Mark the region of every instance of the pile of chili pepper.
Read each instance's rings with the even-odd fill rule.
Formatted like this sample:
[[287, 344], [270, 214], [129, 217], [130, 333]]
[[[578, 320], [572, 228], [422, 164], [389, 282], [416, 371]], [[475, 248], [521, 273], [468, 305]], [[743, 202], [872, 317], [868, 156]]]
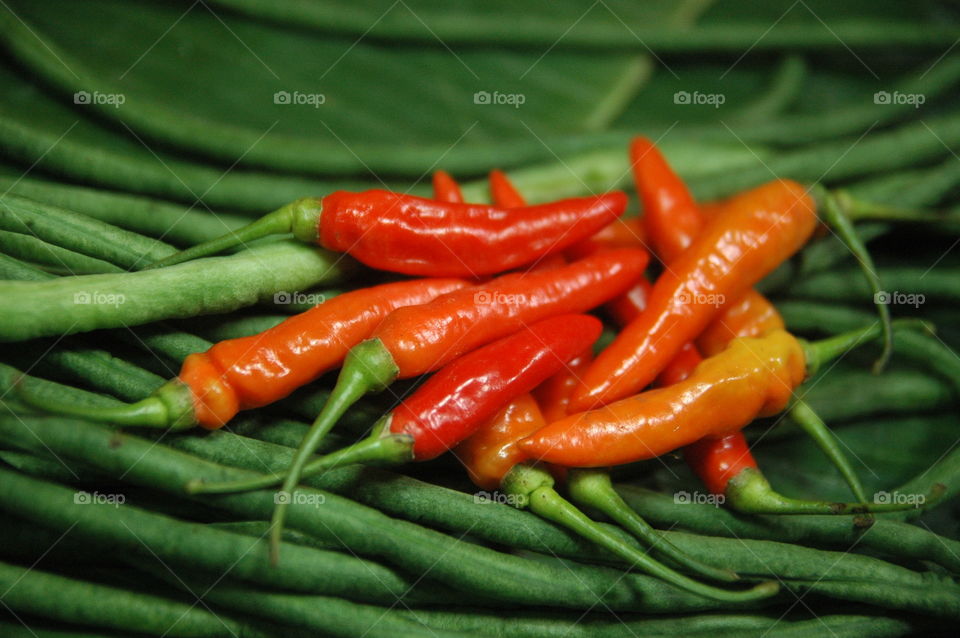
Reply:
[[[660, 535], [614, 491], [606, 468], [659, 457], [681, 450], [706, 487], [740, 511], [762, 513], [862, 513], [904, 509], [904, 504], [872, 504], [832, 433], [795, 391], [820, 366], [873, 338], [891, 335], [889, 319], [823, 341], [808, 343], [788, 333], [776, 308], [752, 287], [806, 244], [819, 222], [817, 201], [798, 183], [779, 179], [716, 203], [699, 205], [651, 142], [639, 137], [629, 151], [644, 217], [622, 220], [628, 202], [623, 192], [530, 206], [501, 171], [490, 172], [491, 206], [466, 203], [454, 178], [439, 170], [433, 177], [433, 200], [384, 191], [337, 192], [320, 199], [301, 199], [229, 235], [157, 261], [157, 268], [222, 251], [271, 233], [289, 233], [387, 272], [432, 277], [395, 281], [343, 294], [256, 335], [224, 341], [186, 358], [178, 376], [138, 403], [108, 408], [54, 400], [20, 387], [18, 399], [41, 410], [129, 426], [218, 429], [245, 410], [273, 403], [339, 367], [336, 385], [284, 473], [225, 482], [189, 481], [184, 489], [193, 494], [240, 492], [282, 485], [270, 529], [273, 562], [277, 562], [286, 509], [302, 478], [351, 463], [392, 464], [430, 460], [452, 450], [480, 489], [501, 489], [516, 507], [525, 508], [592, 541], [621, 560], [678, 587], [717, 600], [746, 601], [775, 595], [778, 584], [763, 581], [736, 591], [699, 582], [637, 548], [637, 542], [691, 574], [726, 583], [738, 581], [736, 573], [690, 556]], [[776, 493], [760, 472], [741, 430], [756, 419], [786, 412], [804, 427], [847, 480], [856, 502], [840, 503], [793, 499]], [[395, 380], [426, 377], [359, 441], [318, 458], [314, 453], [335, 424], [365, 394], [387, 390]], [[614, 520], [633, 537], [629, 541], [591, 519], [555, 490], [561, 484], [575, 501]], [[612, 343], [593, 356], [603, 325], [593, 312], [601, 311], [620, 327]], [[659, 261], [659, 275], [647, 280], [651, 248]], [[896, 329], [925, 330], [925, 325], [905, 321]], [[851, 228], [840, 221], [838, 235], [849, 238]], [[828, 201], [830, 220], [842, 214]], [[928, 504], [942, 491], [933, 486]]]

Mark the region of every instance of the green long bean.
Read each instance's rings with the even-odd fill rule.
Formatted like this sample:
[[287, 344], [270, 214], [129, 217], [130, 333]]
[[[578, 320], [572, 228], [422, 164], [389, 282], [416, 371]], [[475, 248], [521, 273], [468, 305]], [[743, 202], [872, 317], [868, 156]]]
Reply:
[[5, 193], [0, 199], [0, 229], [34, 236], [44, 241], [66, 249], [111, 263], [126, 270], [134, 269], [175, 252], [174, 248], [158, 240], [125, 230], [83, 214]]
[[30, 569], [0, 562], [0, 588], [4, 589], [3, 605], [19, 614], [27, 614], [85, 625], [132, 632], [145, 632], [187, 638], [208, 638], [243, 635], [252, 638], [268, 638], [267, 634], [241, 622], [220, 614], [215, 614], [199, 606], [117, 588], [80, 581], [35, 569]]
[[0, 251], [9, 256], [35, 264], [57, 273], [69, 275], [82, 275], [108, 273], [121, 273], [123, 269], [103, 260], [88, 256], [45, 241], [31, 234], [23, 234], [0, 229]]
[[318, 550], [296, 545], [285, 547], [289, 554], [278, 568], [272, 568], [266, 558], [267, 545], [264, 539], [233, 533], [205, 525], [181, 521], [127, 504], [123, 493], [102, 495], [113, 500], [102, 504], [89, 500], [97, 496], [0, 468], [0, 472], [5, 488], [0, 494], [0, 509], [32, 521], [38, 525], [93, 545], [160, 562], [171, 567], [204, 570], [219, 576], [228, 573], [233, 577], [261, 585], [315, 594], [332, 595], [379, 604], [443, 602], [443, 597], [425, 582], [418, 589], [416, 581], [375, 563], [337, 552]]
[[295, 241], [279, 241], [252, 248], [235, 255], [182, 264], [174, 268], [128, 273], [65, 278], [41, 282], [0, 282], [0, 296], [5, 300], [6, 310], [0, 322], [0, 341], [11, 341], [115, 327], [123, 327], [164, 319], [225, 312], [272, 297], [276, 292], [301, 290], [315, 285], [340, 279], [353, 268], [353, 261]]

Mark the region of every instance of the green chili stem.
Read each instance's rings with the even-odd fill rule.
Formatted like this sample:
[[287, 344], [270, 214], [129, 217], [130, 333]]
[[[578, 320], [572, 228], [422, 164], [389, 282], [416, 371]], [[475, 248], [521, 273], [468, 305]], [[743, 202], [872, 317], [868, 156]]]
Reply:
[[175, 379], [164, 384], [153, 395], [134, 403], [107, 407], [92, 406], [60, 401], [51, 397], [46, 393], [39, 393], [37, 388], [31, 385], [16, 384], [16, 397], [28, 405], [43, 412], [71, 416], [125, 426], [157, 428], [167, 428], [175, 430], [188, 429], [197, 424], [193, 407], [193, 397], [190, 388]]
[[[357, 344], [346, 356], [335, 386], [321, 412], [311, 426], [297, 450], [282, 485], [281, 491], [291, 494], [299, 482], [306, 465], [324, 437], [349, 408], [367, 393], [373, 391], [380, 391], [389, 385], [398, 376], [398, 369], [391, 354], [377, 338]], [[284, 520], [289, 501], [278, 501], [271, 520], [271, 560], [276, 564]]]
[[734, 509], [742, 512], [756, 514], [855, 514], [893, 512], [925, 508], [933, 504], [943, 496], [945, 488], [941, 483], [934, 484], [921, 503], [849, 503], [818, 501], [796, 499], [784, 496], [774, 491], [767, 480], [759, 471], [752, 468], [746, 468], [729, 481], [726, 491], [727, 500]]
[[553, 488], [553, 479], [545, 470], [528, 465], [516, 465], [504, 479], [503, 486], [507, 493], [517, 498], [517, 506], [527, 507], [536, 514], [563, 526], [590, 540], [626, 560], [630, 564], [679, 588], [708, 598], [730, 602], [743, 602], [762, 599], [776, 594], [779, 590], [777, 583], [769, 581], [761, 583], [747, 590], [739, 591], [724, 590], [695, 581], [658, 562], [642, 551], [625, 543], [600, 526], [559, 495]]
[[[347, 465], [365, 463], [401, 463], [412, 459], [412, 438], [407, 435], [393, 435], [381, 436], [376, 426], [374, 434], [356, 443], [318, 458], [304, 465], [300, 474], [300, 479], [312, 476]], [[185, 490], [191, 494], [218, 494], [243, 492], [275, 486], [284, 482], [286, 477], [282, 475], [265, 475], [265, 476], [232, 482], [206, 483], [201, 480], [194, 480], [187, 483]]]
[[[893, 339], [889, 306], [879, 301], [882, 288], [873, 260], [863, 241], [858, 234], [841, 201], [832, 193], [827, 192], [817, 185], [816, 191], [827, 223], [857, 260], [864, 277], [873, 293], [873, 302], [879, 317], [882, 329], [883, 345], [881, 354], [874, 365], [874, 372], [880, 372], [885, 367], [892, 353]], [[842, 200], [848, 202], [852, 200]]]
[[160, 268], [211, 255], [272, 235], [294, 233], [297, 238], [306, 241], [316, 240], [320, 209], [313, 198], [303, 198], [286, 205], [246, 225], [218, 238], [201, 243], [152, 263], [144, 269]]
[[868, 501], [865, 489], [847, 457], [840, 448], [841, 442], [832, 431], [814, 411], [810, 406], [800, 399], [796, 399], [789, 410], [790, 414], [796, 422], [813, 440], [835, 467], [839, 470], [858, 502], [864, 503]]
[[678, 564], [698, 574], [718, 581], [733, 582], [739, 580], [738, 574], [729, 569], [717, 568], [706, 564], [686, 554], [654, 529], [634, 510], [628, 506], [614, 489], [608, 472], [604, 470], [571, 469], [567, 478], [567, 488], [572, 498], [577, 502], [597, 509], [629, 531], [633, 535], [659, 553], [668, 557]]
[[[822, 365], [879, 336], [882, 332], [882, 327], [878, 322], [869, 326], [813, 342], [803, 341], [808, 376], [812, 376]], [[898, 329], [920, 331], [933, 333], [933, 326], [928, 322], [916, 319], [899, 319], [891, 323], [891, 328]]]

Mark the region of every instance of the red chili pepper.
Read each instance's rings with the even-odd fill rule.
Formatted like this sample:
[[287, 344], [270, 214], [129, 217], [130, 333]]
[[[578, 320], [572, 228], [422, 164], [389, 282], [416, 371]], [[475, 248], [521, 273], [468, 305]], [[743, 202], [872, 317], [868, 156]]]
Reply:
[[[345, 463], [425, 461], [434, 458], [461, 442], [516, 397], [528, 392], [562, 368], [566, 362], [595, 341], [602, 329], [600, 321], [588, 315], [560, 315], [541, 321], [465, 355], [440, 369], [382, 420], [372, 436], [346, 448], [316, 460], [299, 470], [297, 482], [303, 472], [316, 473]], [[267, 477], [258, 480], [218, 485], [192, 485], [192, 491], [215, 492], [248, 490], [275, 484], [276, 478]], [[277, 547], [285, 509], [281, 504], [275, 511], [271, 532], [272, 547]], [[297, 483], [285, 480], [283, 490], [289, 493]]]
[[697, 474], [708, 490], [713, 494], [724, 495], [730, 480], [748, 468], [759, 473], [759, 467], [742, 432], [738, 431], [719, 437], [709, 437], [693, 443], [684, 448], [685, 461]]
[[509, 209], [486, 205], [442, 202], [383, 190], [368, 190], [360, 193], [337, 191], [319, 199], [310, 198], [297, 201], [226, 237], [194, 247], [158, 262], [153, 266], [165, 266], [212, 253], [270, 234], [291, 232], [301, 240], [319, 243], [323, 248], [348, 254], [371, 267], [404, 274], [438, 276], [476, 276], [501, 272], [531, 263], [544, 255], [559, 251], [591, 235], [618, 217], [626, 208], [628, 198], [620, 191], [593, 197], [567, 199], [547, 204]]
[[489, 181], [492, 201], [498, 206], [506, 208], [513, 208], [526, 206], [526, 200], [502, 171], [494, 169], [489, 175]]
[[445, 171], [439, 170], [434, 173], [432, 180], [432, 184], [434, 192], [434, 199], [441, 202], [454, 203], [463, 203], [464, 199], [460, 188], [457, 182]]
[[779, 180], [737, 196], [722, 214], [704, 228], [691, 245], [658, 279], [651, 293], [648, 310], [626, 327], [585, 373], [583, 384], [570, 403], [574, 410], [583, 410], [627, 396], [647, 386], [662, 370], [684, 344], [696, 337], [717, 314], [727, 299], [739, 298], [765, 275], [800, 248], [812, 232], [816, 219], [813, 202], [799, 185], [791, 181]]
[[468, 282], [456, 279], [423, 279], [391, 283], [345, 293], [290, 318], [259, 334], [220, 342], [205, 352], [192, 354], [184, 360], [179, 376], [145, 399], [132, 404], [114, 408], [93, 408], [69, 404], [51, 405], [47, 400], [40, 407], [47, 411], [109, 421], [122, 425], [183, 428], [198, 424], [210, 430], [221, 427], [240, 411], [273, 403], [341, 364], [350, 348], [367, 338], [388, 314], [401, 306], [423, 304], [442, 294], [466, 287]]

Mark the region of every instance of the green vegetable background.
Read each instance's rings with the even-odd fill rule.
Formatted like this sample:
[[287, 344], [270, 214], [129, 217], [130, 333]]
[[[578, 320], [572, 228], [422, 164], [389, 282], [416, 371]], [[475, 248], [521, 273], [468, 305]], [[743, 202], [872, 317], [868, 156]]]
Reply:
[[[960, 2], [938, 1], [530, 0], [516, 1], [229, 0], [5, 0], [0, 3], [0, 612], [1, 636], [675, 636], [871, 636], [952, 635], [960, 614], [960, 465], [960, 108]], [[872, 516], [747, 516], [718, 505], [676, 455], [613, 470], [623, 497], [681, 549], [706, 563], [733, 569], [749, 582], [773, 578], [783, 587], [778, 597], [743, 607], [707, 600], [630, 570], [615, 558], [536, 516], [480, 496], [452, 457], [398, 470], [348, 466], [304, 481], [303, 502], [291, 506], [280, 565], [268, 564], [266, 536], [273, 492], [187, 497], [182, 486], [191, 479], [230, 480], [283, 470], [335, 381], [330, 375], [269, 407], [247, 412], [218, 432], [142, 432], [42, 414], [17, 401], [18, 385], [83, 406], [140, 400], [176, 374], [184, 357], [222, 339], [253, 334], [342, 291], [385, 279], [350, 259], [285, 238], [166, 269], [139, 270], [179, 249], [220, 235], [293, 199], [344, 189], [388, 188], [427, 196], [432, 172], [443, 168], [461, 181], [468, 201], [487, 201], [487, 171], [504, 168], [531, 203], [632, 187], [626, 147], [638, 133], [652, 138], [701, 201], [720, 199], [779, 176], [821, 186], [877, 204], [851, 220], [876, 261], [879, 293], [835, 234], [825, 232], [760, 284], [799, 336], [820, 337], [876, 322], [875, 298], [897, 317], [922, 317], [937, 326], [936, 334], [898, 332], [890, 365], [878, 375], [870, 371], [880, 347], [864, 346], [822, 370], [798, 391], [834, 430], [875, 499], [915, 498], [939, 481], [948, 496], [935, 508]], [[842, 477], [790, 418], [769, 418], [745, 429], [763, 471], [777, 490], [798, 498], [851, 499]], [[359, 438], [410, 386], [358, 403], [323, 444], [332, 450]]]

